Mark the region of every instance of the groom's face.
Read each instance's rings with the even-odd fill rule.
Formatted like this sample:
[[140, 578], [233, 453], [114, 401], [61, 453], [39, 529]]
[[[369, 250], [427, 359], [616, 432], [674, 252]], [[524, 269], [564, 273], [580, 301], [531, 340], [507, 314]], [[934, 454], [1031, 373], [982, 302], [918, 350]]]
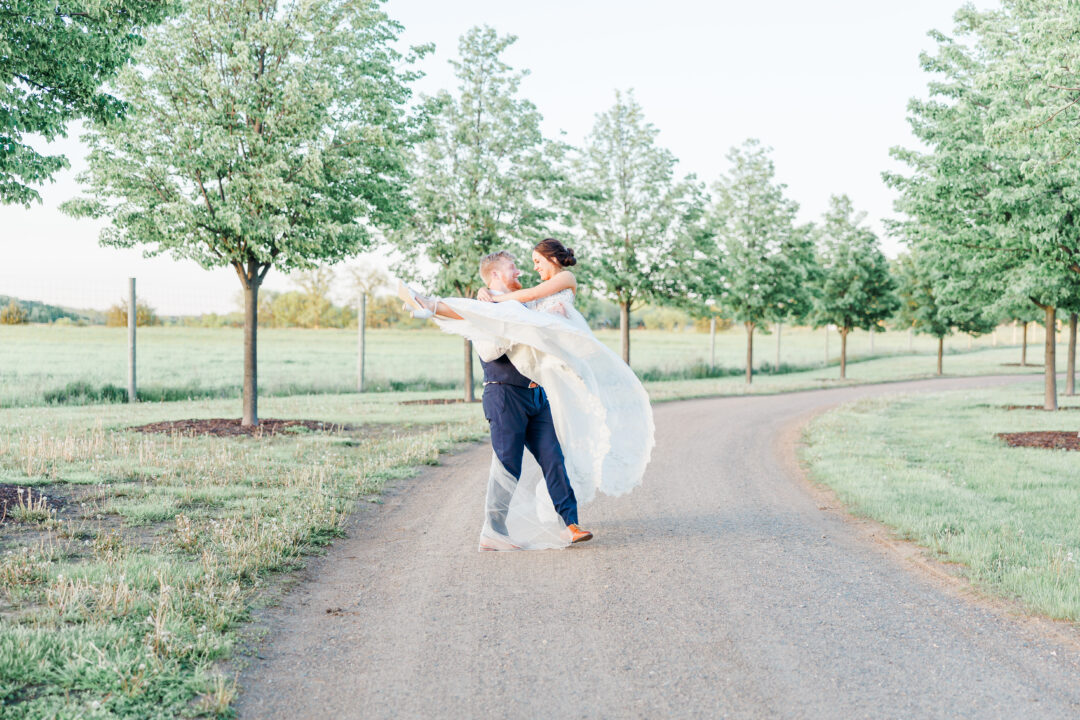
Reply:
[[494, 287], [500, 283], [506, 286], [508, 291], [514, 291], [522, 288], [519, 279], [521, 272], [513, 261], [505, 261], [498, 264], [491, 274], [492, 281], [489, 286]]

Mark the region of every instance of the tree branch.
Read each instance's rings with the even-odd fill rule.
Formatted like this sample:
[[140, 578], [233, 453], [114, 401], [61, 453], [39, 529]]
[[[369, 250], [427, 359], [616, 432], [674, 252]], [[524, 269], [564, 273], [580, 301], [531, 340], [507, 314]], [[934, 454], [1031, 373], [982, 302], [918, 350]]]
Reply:
[[1052, 114], [1051, 116], [1041, 123], [1029, 129], [1029, 130], [1033, 131], [1038, 129], [1052, 121], [1060, 114], [1080, 101], [1080, 96], [1078, 96], [1069, 103]]

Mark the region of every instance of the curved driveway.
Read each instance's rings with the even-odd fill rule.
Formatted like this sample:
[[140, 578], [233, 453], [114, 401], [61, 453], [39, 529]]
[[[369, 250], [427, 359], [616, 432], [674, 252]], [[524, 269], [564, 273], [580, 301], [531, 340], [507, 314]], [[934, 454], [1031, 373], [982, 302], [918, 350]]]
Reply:
[[984, 386], [1032, 378], [949, 379], [758, 397], [707, 399], [656, 406], [657, 446], [643, 486], [623, 499], [602, 498], [582, 510], [583, 523], [598, 539], [563, 551], [490, 553], [475, 552], [490, 450], [484, 445], [460, 453], [388, 493], [382, 506], [367, 506], [353, 517], [349, 535], [301, 574], [302, 583], [260, 621], [269, 632], [258, 656], [241, 676], [240, 718], [929, 718], [1080, 718], [1080, 656], [1070, 627], [1046, 634], [1035, 624], [970, 599], [869, 538], [867, 531], [826, 508], [792, 465], [794, 431], [813, 411], [871, 394]]

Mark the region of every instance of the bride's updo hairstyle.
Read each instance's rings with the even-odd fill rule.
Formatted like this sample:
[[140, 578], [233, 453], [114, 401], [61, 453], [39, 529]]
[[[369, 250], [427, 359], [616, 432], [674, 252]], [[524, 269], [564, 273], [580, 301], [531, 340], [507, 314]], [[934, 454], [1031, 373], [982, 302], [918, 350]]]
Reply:
[[560, 267], [566, 268], [575, 265], [577, 262], [572, 249], [564, 246], [560, 241], [551, 238], [547, 238], [538, 243], [534, 248], [535, 251]]

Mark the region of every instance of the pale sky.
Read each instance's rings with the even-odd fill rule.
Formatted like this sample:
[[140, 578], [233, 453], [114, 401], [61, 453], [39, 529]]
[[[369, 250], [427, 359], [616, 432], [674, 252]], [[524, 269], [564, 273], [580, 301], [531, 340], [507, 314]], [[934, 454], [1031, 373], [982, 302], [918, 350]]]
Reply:
[[[447, 61], [457, 55], [457, 38], [473, 25], [486, 24], [519, 38], [504, 57], [513, 67], [530, 69], [521, 91], [543, 113], [548, 136], [564, 131], [570, 144], [581, 144], [598, 114], [612, 105], [614, 89], [633, 89], [647, 119], [660, 129], [659, 142], [680, 158], [679, 173], [694, 173], [710, 184], [726, 170], [725, 152], [750, 136], [772, 147], [778, 177], [801, 207], [800, 220], [816, 220], [826, 208], [829, 194], [847, 193], [882, 236], [882, 219], [893, 216], [893, 193], [881, 182], [881, 171], [895, 167], [887, 154], [890, 146], [915, 144], [904, 117], [907, 99], [924, 95], [928, 77], [918, 66], [918, 52], [934, 47], [926, 32], [934, 28], [949, 32], [960, 0], [910, 0], [904, 3], [846, 0], [750, 2], [673, 0], [660, 3], [637, 0], [550, 0], [544, 4], [495, 0], [389, 0], [386, 12], [404, 25], [403, 46], [433, 42], [437, 49], [422, 64], [428, 75], [416, 87], [426, 93], [457, 86]], [[207, 271], [189, 261], [142, 257], [141, 251], [101, 248], [96, 241], [101, 224], [62, 216], [56, 206], [80, 192], [73, 176], [84, 166], [84, 152], [74, 126], [69, 138], [54, 144], [74, 165], [41, 190], [45, 202], [30, 209], [0, 205], [0, 294], [82, 307], [105, 307], [124, 296], [127, 276], [137, 277], [140, 294], [162, 314], [234, 311], [239, 282], [232, 269]], [[290, 289], [287, 277], [271, 269], [265, 288]], [[894, 255], [897, 244], [883, 237], [886, 253]], [[980, 0], [978, 7], [996, 7], [996, 1]], [[386, 264], [382, 255], [366, 261]]]

